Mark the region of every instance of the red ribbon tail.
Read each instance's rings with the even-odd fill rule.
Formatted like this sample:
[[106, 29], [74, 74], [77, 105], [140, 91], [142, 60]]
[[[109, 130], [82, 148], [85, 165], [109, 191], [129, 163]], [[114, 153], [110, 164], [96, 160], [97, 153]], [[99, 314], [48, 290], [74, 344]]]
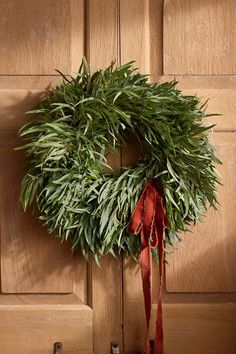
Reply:
[[[150, 346], [149, 342], [150, 330], [151, 308], [151, 285], [152, 263], [152, 259], [151, 250], [149, 245], [146, 245], [146, 246], [142, 248], [141, 253], [140, 259], [142, 282], [144, 298], [145, 312], [146, 317], [147, 333], [145, 346], [144, 353], [142, 354], [150, 354]], [[141, 238], [142, 240], [142, 244], [144, 241], [144, 236], [142, 232]]]
[[164, 278], [163, 279], [164, 267], [164, 244], [163, 233], [164, 229], [160, 229], [158, 233], [158, 245], [159, 267], [159, 279], [160, 279], [158, 295], [158, 303], [157, 308], [156, 327], [155, 345], [155, 349], [154, 353], [157, 354], [164, 354], [164, 349], [163, 328], [163, 322], [162, 301], [162, 297]]
[[150, 354], [150, 346], [149, 342], [150, 332], [150, 325], [152, 301], [152, 257], [151, 248], [156, 248], [158, 244], [159, 268], [160, 282], [158, 296], [157, 320], [156, 321], [156, 332], [154, 352], [156, 354], [163, 354], [163, 332], [162, 309], [162, 296], [163, 280], [164, 258], [164, 229], [166, 226], [166, 218], [165, 209], [163, 205], [163, 199], [161, 193], [161, 188], [159, 184], [155, 184], [151, 181], [148, 181], [145, 185], [143, 192], [132, 215], [128, 228], [129, 232], [137, 235], [141, 231], [141, 257], [140, 255], [142, 283], [144, 298], [145, 310], [147, 329], [147, 335], [143, 354]]

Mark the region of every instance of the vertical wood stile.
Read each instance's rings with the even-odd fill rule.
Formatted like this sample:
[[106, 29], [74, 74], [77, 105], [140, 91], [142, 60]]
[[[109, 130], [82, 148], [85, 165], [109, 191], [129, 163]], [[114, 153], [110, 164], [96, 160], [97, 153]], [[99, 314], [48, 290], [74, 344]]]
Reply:
[[4, 167], [1, 173], [0, 185], [2, 186], [2, 194], [0, 191], [1, 215], [1, 278], [2, 291], [6, 293], [64, 293], [73, 292], [73, 287], [83, 294], [84, 278], [86, 281], [86, 268], [82, 273], [80, 267], [80, 280], [81, 290], [72, 273], [72, 257], [69, 244], [61, 246], [59, 239], [47, 235], [46, 228], [42, 227], [37, 219], [28, 213], [24, 213], [19, 203], [19, 185], [25, 163], [21, 153], [13, 150], [19, 142], [15, 139], [16, 130], [33, 117], [23, 113], [34, 108], [43, 97], [45, 92], [51, 86], [60, 81], [59, 77], [54, 77], [56, 68], [67, 74], [76, 71], [83, 55], [83, 36], [84, 32], [83, 19], [83, 0], [62, 0], [58, 2], [54, 0], [48, 1], [47, 6], [39, 1], [22, 0], [19, 6], [14, 0], [0, 2], [2, 18], [1, 28], [0, 95], [0, 130], [14, 130], [15, 134], [8, 132], [8, 139], [3, 138], [7, 133], [1, 132], [0, 140], [1, 150], [1, 160]]
[[[135, 0], [128, 1], [124, 0], [120, 0], [121, 46], [121, 64], [135, 60], [135, 66], [139, 68], [141, 73], [150, 74], [150, 81], [156, 81], [162, 74], [162, 13], [163, 1], [159, 0]], [[124, 259], [123, 272], [123, 290], [124, 342], [124, 351], [129, 353], [142, 352], [145, 338], [145, 318], [142, 285], [140, 271], [140, 265], [131, 259]], [[126, 166], [135, 161], [140, 154], [137, 148], [131, 140], [129, 145], [122, 147], [122, 166]], [[154, 281], [157, 282], [157, 272], [154, 268]]]
[[19, 143], [16, 132], [26, 121], [34, 119], [30, 114], [26, 117], [25, 112], [33, 109], [44, 97], [47, 90], [62, 81], [55, 71], [56, 68], [66, 74], [73, 74], [77, 71], [84, 52], [84, 18], [83, 5], [86, 0], [57, 0], [39, 1], [23, 0], [19, 2], [12, 0], [7, 1], [3, 0], [0, 4], [1, 21], [0, 26], [0, 38], [1, 42], [0, 55], [0, 159], [1, 166], [0, 177], [1, 266], [0, 323], [1, 353], [10, 354], [16, 351], [20, 354], [29, 354], [35, 352], [45, 354], [53, 351], [53, 346], [56, 341], [63, 342], [63, 352], [71, 353], [92, 354], [93, 325], [91, 308], [83, 304], [87, 299], [87, 265], [77, 253], [73, 262], [69, 243], [62, 245], [59, 239], [49, 234], [36, 217], [24, 212], [19, 202], [19, 187], [25, 165], [25, 157], [23, 152], [13, 150]]
[[[89, 302], [93, 310], [94, 326], [94, 354], [107, 354], [110, 350], [111, 341], [119, 341], [121, 353], [123, 349], [122, 326], [122, 262], [121, 258], [114, 259], [111, 255], [107, 255], [101, 261], [101, 265], [99, 268], [91, 257], [90, 263], [89, 286]], [[107, 67], [113, 59], [119, 64], [119, 0], [88, 0], [86, 11], [87, 15], [86, 19], [87, 23], [86, 28], [86, 55], [92, 70]], [[110, 155], [108, 161], [114, 169], [120, 170], [120, 156]]]

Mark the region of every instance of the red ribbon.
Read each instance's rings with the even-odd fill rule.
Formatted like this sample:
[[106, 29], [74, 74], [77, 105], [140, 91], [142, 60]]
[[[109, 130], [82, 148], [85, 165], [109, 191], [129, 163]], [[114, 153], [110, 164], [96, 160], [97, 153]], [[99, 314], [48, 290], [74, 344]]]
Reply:
[[163, 343], [163, 330], [162, 307], [163, 270], [164, 266], [164, 236], [163, 238], [164, 230], [167, 226], [166, 214], [162, 194], [160, 183], [156, 183], [153, 181], [148, 181], [145, 185], [141, 196], [131, 217], [128, 227], [128, 231], [136, 235], [141, 234], [141, 253], [140, 257], [142, 281], [143, 288], [145, 309], [147, 329], [147, 337], [144, 352], [144, 354], [150, 354], [150, 346], [149, 342], [150, 330], [151, 306], [152, 304], [151, 287], [152, 265], [152, 259], [151, 248], [156, 248], [158, 245], [159, 267], [159, 272], [160, 282], [158, 294], [158, 302], [156, 325], [156, 334], [155, 339], [154, 354], [164, 354]]

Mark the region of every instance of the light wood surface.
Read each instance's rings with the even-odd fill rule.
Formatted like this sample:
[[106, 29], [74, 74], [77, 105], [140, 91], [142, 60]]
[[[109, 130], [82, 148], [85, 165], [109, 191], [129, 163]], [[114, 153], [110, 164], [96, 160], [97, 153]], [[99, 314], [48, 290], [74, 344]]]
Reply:
[[[64, 74], [76, 75], [80, 66], [82, 57], [84, 56], [85, 42], [85, 26], [86, 16], [85, 18], [86, 12], [85, 14], [86, 0], [69, 0], [70, 16], [70, 29], [69, 38], [67, 38], [68, 43], [70, 43], [70, 58], [69, 60], [70, 66], [69, 70], [65, 71]], [[56, 5], [58, 8], [61, 0], [57, 0]], [[63, 8], [62, 11], [63, 13]]]
[[19, 188], [25, 163], [23, 157], [23, 153], [18, 151], [14, 151], [14, 148], [19, 145], [14, 132], [0, 132], [0, 159], [2, 168], [0, 182], [1, 238], [1, 282], [2, 292], [9, 293], [29, 293], [72, 292], [73, 288], [72, 267], [72, 256], [68, 245], [61, 245], [60, 240], [47, 233], [46, 229], [42, 227], [39, 221], [28, 213], [25, 214], [19, 202]]
[[73, 295], [62, 296], [56, 295], [41, 295], [37, 296], [29, 295], [25, 296], [7, 295], [0, 296], [0, 338], [1, 352], [5, 354], [11, 354], [15, 352], [22, 354], [48, 354], [53, 353], [54, 342], [62, 342], [63, 348], [63, 353], [74, 354], [80, 353], [83, 354], [92, 354], [92, 337], [93, 333], [92, 320], [92, 311], [89, 307], [84, 305]]
[[[153, 0], [147, 1], [140, 0], [138, 1], [129, 1], [121, 0], [121, 56], [122, 64], [132, 60], [136, 60], [135, 66], [139, 68], [142, 73], [150, 74], [150, 81], [154, 81], [160, 78], [162, 73], [162, 1]], [[139, 345], [144, 339], [146, 331], [145, 326], [145, 318], [143, 294], [142, 284], [140, 270], [140, 264], [131, 259], [124, 259], [123, 264], [123, 311], [124, 349], [125, 353], [137, 353], [143, 351], [143, 343]], [[135, 164], [144, 153], [131, 134], [128, 138], [129, 143], [122, 146], [122, 166], [129, 166]], [[153, 300], [155, 304], [158, 284], [158, 267], [153, 263]]]
[[88, 304], [88, 263], [84, 258], [80, 250], [77, 250], [73, 255], [73, 294], [77, 295], [77, 296], [83, 303]]
[[[184, 353], [189, 354], [210, 354], [234, 354], [236, 346], [236, 338], [235, 334], [236, 322], [236, 304], [234, 303], [229, 304], [225, 303], [186, 304], [182, 304], [164, 305], [164, 325], [165, 337], [164, 344], [166, 354], [180, 354]], [[153, 315], [155, 319], [156, 308]]]
[[218, 132], [211, 135], [211, 140], [217, 148], [218, 154], [223, 163], [218, 169], [222, 176], [221, 181], [223, 185], [218, 188], [218, 199], [219, 203], [218, 210], [210, 209], [203, 223], [199, 223], [192, 229], [193, 233], [189, 233], [183, 236], [183, 242], [173, 254], [167, 256], [167, 260], [170, 264], [166, 266], [166, 285], [168, 291], [191, 292], [236, 292], [236, 281], [235, 277], [236, 269], [235, 251], [236, 247], [236, 240], [235, 236], [236, 224], [235, 215], [236, 205], [235, 201], [236, 189], [235, 181], [236, 165], [236, 133], [222, 133]]
[[[89, 277], [89, 303], [93, 310], [94, 336], [94, 354], [106, 354], [110, 351], [111, 341], [118, 341], [120, 346], [121, 353], [123, 349], [122, 326], [122, 261], [119, 257], [116, 261], [112, 256], [108, 255], [102, 259], [100, 268], [91, 258]], [[118, 19], [119, 9], [117, 0], [88, 0], [87, 16], [87, 30], [86, 54], [89, 60], [92, 69], [103, 68], [110, 64], [112, 60], [116, 60], [119, 65], [118, 30], [119, 32]], [[120, 169], [120, 156], [110, 155], [107, 162], [112, 164], [115, 169]]]
[[236, 73], [236, 43], [235, 39], [236, 35], [236, 11], [235, 0], [176, 0], [164, 1], [164, 74], [191, 74], [195, 75], [230, 74]]
[[75, 68], [82, 55], [83, 41], [83, 1], [79, 0], [66, 0], [34, 1], [32, 7], [32, 1], [28, 0], [17, 1], [13, 0], [6, 1], [1, 0], [1, 8], [0, 39], [2, 44], [0, 50], [1, 61], [0, 64], [0, 74], [3, 75], [45, 75], [56, 74], [55, 69], [60, 70], [65, 73], [71, 73]]
[[[197, 354], [201, 353], [206, 354], [234, 354], [236, 345], [235, 329], [236, 325], [235, 317], [236, 313], [236, 300], [234, 295], [209, 295], [199, 294], [199, 296], [186, 294], [180, 294], [177, 296], [167, 294], [164, 298], [163, 310], [164, 316], [164, 348], [166, 354]], [[142, 353], [145, 337], [145, 327], [144, 314], [139, 302], [139, 298], [133, 298], [129, 305], [127, 316], [125, 340], [126, 351], [130, 354]], [[154, 333], [156, 313], [156, 305], [153, 305], [152, 316], [152, 330], [151, 337], [154, 338]], [[135, 318], [131, 315], [135, 313]]]
[[153, 80], [156, 80], [162, 70], [162, 1], [158, 0], [146, 0], [148, 1], [138, 0], [132, 1], [120, 0], [120, 35], [121, 57], [121, 61], [123, 64], [129, 61], [137, 61], [134, 65], [136, 67], [143, 73], [151, 75]]
[[35, 118], [31, 115], [24, 114], [28, 111], [34, 109], [39, 102], [44, 98], [48, 90], [62, 82], [61, 76], [0, 76], [0, 130], [18, 130], [21, 126]]
[[182, 89], [190, 90], [194, 91], [195, 90], [202, 89], [200, 90], [216, 89], [221, 90], [226, 89], [231, 90], [235, 90], [236, 84], [236, 79], [235, 75], [222, 75], [218, 74], [220, 75], [208, 75], [210, 76], [204, 75], [163, 75], [160, 79], [161, 82], [170, 81], [174, 80], [178, 81], [178, 87]]
[[100, 267], [91, 259], [89, 294], [89, 304], [93, 310], [93, 314], [94, 336], [93, 340], [94, 346], [94, 354], [105, 354], [109, 353], [110, 347], [112, 341], [118, 341], [120, 346], [121, 351], [123, 346], [122, 329], [122, 259], [114, 259], [113, 256], [107, 255], [101, 260]]
[[90, 63], [92, 71], [104, 68], [111, 64], [114, 60], [119, 64], [119, 13], [118, 0], [89, 0], [86, 2], [87, 6], [87, 10], [86, 43], [86, 56]]
[[70, 307], [81, 305], [84, 303], [74, 294], [1, 294], [0, 299], [0, 308], [9, 307], [11, 306], [19, 309], [25, 307], [30, 308], [34, 308], [35, 306], [43, 308], [47, 308], [48, 307], [56, 309], [57, 307], [59, 308], [66, 309], [67, 306]]
[[22, 125], [27, 123], [36, 118], [32, 115], [28, 115], [24, 113], [35, 108], [38, 103], [45, 97], [45, 91], [31, 90], [12, 90], [0, 90], [0, 130], [14, 130], [19, 129]]
[[26, 76], [20, 75], [15, 75], [11, 76], [7, 75], [0, 75], [0, 90], [11, 90], [15, 91], [28, 90], [44, 91], [53, 87], [61, 83], [62, 80], [60, 75], [58, 74], [57, 76], [53, 75], [30, 75]]
[[146, 331], [145, 322], [146, 324], [145, 317], [143, 293], [140, 268], [140, 264], [131, 259], [124, 259], [123, 282], [123, 286], [124, 320], [124, 344], [125, 352], [130, 353], [137, 351], [141, 353], [143, 349], [143, 345], [145, 338]]

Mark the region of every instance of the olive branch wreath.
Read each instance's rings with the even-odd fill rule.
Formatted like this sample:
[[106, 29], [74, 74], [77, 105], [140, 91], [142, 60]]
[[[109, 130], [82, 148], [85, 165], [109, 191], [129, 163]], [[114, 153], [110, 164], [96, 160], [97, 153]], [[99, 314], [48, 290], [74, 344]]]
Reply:
[[[189, 225], [199, 220], [209, 206], [216, 207], [216, 190], [219, 180], [215, 167], [220, 161], [215, 155], [213, 146], [209, 143], [208, 134], [213, 125], [207, 125], [206, 118], [210, 116], [205, 111], [206, 103], [201, 105], [198, 97], [185, 95], [175, 87], [178, 82], [154, 83], [148, 82], [148, 75], [143, 75], [133, 68], [133, 61], [117, 68], [114, 62], [106, 69], [91, 73], [87, 63], [84, 58], [76, 77], [62, 75], [64, 83], [52, 89], [36, 109], [28, 113], [33, 115], [34, 119], [20, 130], [19, 135], [25, 139], [25, 144], [19, 148], [25, 150], [28, 157], [28, 166], [21, 185], [20, 199], [24, 209], [30, 208], [42, 220], [48, 231], [60, 237], [62, 241], [71, 239], [73, 251], [79, 247], [86, 258], [91, 250], [97, 262], [102, 255], [109, 253], [115, 255], [115, 248], [135, 257], [140, 253], [140, 238], [129, 233], [127, 227], [132, 213], [143, 189], [145, 182], [149, 180], [158, 180], [162, 187], [169, 228], [165, 229], [165, 243], [172, 245], [180, 240], [179, 233], [188, 230]], [[131, 133], [145, 153], [135, 165], [123, 168], [121, 172], [114, 171], [107, 163], [107, 151], [117, 152], [121, 144], [126, 144]]]

